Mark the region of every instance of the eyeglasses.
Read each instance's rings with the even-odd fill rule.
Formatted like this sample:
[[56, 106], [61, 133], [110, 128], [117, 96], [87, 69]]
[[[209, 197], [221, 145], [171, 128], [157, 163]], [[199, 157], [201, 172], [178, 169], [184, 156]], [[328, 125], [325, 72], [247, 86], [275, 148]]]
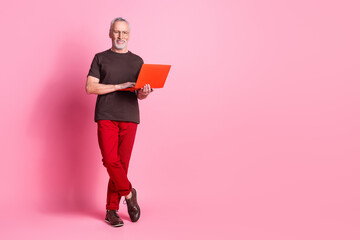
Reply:
[[112, 31], [113, 33], [118, 35], [119, 33], [119, 36], [122, 32], [123, 35], [127, 35], [130, 33], [127, 31]]

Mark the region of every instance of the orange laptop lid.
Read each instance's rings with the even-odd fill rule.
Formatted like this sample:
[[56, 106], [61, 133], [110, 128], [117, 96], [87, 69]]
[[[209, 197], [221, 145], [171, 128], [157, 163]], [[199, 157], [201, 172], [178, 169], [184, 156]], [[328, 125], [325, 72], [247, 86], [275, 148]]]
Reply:
[[140, 89], [144, 87], [144, 85], [149, 84], [151, 88], [163, 88], [170, 69], [171, 65], [149, 64], [143, 64], [140, 71], [138, 78], [136, 82], [135, 87], [131, 88], [122, 89], [119, 91], [132, 91]]

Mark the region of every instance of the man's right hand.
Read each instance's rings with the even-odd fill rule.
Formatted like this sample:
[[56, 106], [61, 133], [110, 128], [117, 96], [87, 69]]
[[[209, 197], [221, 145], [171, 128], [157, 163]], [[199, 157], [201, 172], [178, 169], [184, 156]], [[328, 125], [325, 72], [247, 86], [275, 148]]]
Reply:
[[130, 88], [135, 86], [135, 82], [128, 82], [124, 83], [115, 85], [115, 88], [118, 90], [123, 89]]

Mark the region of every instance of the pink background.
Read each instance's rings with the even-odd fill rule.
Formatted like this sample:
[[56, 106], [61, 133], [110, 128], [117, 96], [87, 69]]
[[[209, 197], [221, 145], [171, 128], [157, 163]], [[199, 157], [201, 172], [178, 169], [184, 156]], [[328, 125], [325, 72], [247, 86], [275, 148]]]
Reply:
[[[0, 3], [1, 36], [1, 162], [0, 239], [132, 239], [313, 239], [360, 239], [359, 175], [360, 121], [360, 63], [359, 4], [357, 0], [327, 1], [316, 0], [288, 1], [284, 0], [166, 1], [68, 1], [23, 0]], [[146, 63], [173, 64], [165, 89], [157, 90], [147, 99], [141, 102], [141, 120], [129, 172], [133, 184], [138, 189], [143, 218], [136, 224], [130, 222], [123, 204], [119, 209], [126, 226], [117, 230], [103, 223], [107, 177], [98, 148], [93, 114], [96, 97], [87, 95], [84, 90], [86, 76], [94, 54], [110, 47], [108, 32], [109, 22], [118, 15], [130, 20], [132, 30], [128, 48], [143, 58]]]

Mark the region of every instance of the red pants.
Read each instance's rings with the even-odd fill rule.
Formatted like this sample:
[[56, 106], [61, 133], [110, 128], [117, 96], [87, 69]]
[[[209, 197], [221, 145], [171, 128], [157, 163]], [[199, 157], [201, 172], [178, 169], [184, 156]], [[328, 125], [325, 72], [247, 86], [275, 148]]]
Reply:
[[129, 194], [132, 188], [131, 184], [127, 177], [129, 163], [135, 138], [137, 127], [137, 123], [129, 122], [121, 122], [106, 120], [98, 120], [98, 138], [103, 160], [103, 164], [106, 168], [110, 178], [108, 184], [106, 209], [111, 210], [118, 210], [121, 196], [125, 196]]

